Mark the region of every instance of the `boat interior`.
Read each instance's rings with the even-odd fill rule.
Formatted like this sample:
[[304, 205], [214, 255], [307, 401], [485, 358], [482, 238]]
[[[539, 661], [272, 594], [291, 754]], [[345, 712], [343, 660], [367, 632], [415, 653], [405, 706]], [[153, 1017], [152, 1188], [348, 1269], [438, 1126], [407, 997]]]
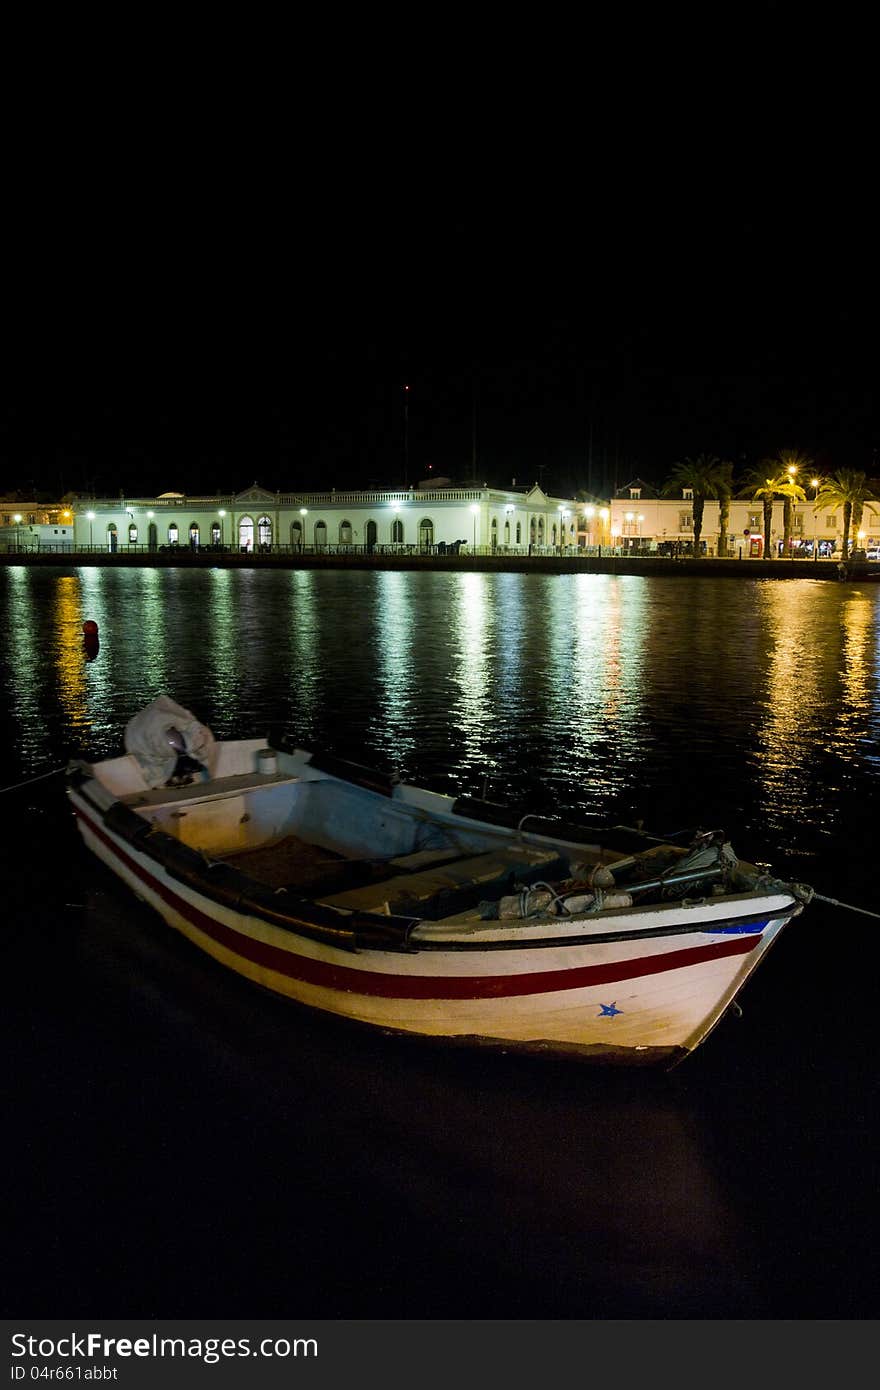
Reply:
[[327, 775], [313, 765], [293, 768], [281, 761], [275, 770], [234, 772], [181, 786], [122, 788], [128, 780], [119, 768], [100, 779], [125, 807], [217, 866], [221, 864], [268, 890], [307, 898], [343, 912], [415, 916], [427, 921], [446, 921], [459, 917], [504, 915], [499, 906], [513, 894], [543, 893], [543, 897], [523, 898], [518, 915], [533, 915], [541, 908], [554, 913], [566, 895], [596, 895], [596, 870], [605, 870], [604, 889], [627, 891], [637, 904], [711, 890], [726, 877], [716, 845], [694, 857], [694, 850], [622, 827], [610, 828], [600, 843], [555, 839], [531, 817], [512, 818], [510, 826], [474, 821], [483, 806], [490, 822], [494, 811], [487, 803], [467, 802], [463, 816], [453, 799], [405, 785], [378, 789]]

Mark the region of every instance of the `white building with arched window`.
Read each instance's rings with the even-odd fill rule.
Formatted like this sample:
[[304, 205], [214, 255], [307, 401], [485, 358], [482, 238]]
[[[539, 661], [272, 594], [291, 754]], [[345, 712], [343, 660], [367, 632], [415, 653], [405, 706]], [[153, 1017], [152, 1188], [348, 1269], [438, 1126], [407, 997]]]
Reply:
[[78, 498], [75, 508], [74, 531], [77, 547], [148, 550], [221, 548], [242, 551], [336, 551], [354, 548], [364, 551], [442, 552], [449, 548], [510, 553], [539, 553], [603, 542], [598, 530], [592, 540], [577, 517], [584, 504], [547, 495], [540, 487], [501, 489], [473, 484], [460, 485], [425, 483], [402, 490], [340, 490], [273, 493], [256, 484], [233, 496], [188, 496], [174, 492], [151, 498]]

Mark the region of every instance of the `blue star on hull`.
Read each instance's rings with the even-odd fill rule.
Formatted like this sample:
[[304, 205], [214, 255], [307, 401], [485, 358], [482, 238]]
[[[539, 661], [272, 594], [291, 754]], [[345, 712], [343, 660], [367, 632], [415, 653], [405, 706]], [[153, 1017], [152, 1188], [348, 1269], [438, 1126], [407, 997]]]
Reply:
[[612, 1017], [624, 1012], [616, 1007], [616, 1001], [609, 1004], [600, 1004], [600, 1013], [599, 1017], [605, 1016]]

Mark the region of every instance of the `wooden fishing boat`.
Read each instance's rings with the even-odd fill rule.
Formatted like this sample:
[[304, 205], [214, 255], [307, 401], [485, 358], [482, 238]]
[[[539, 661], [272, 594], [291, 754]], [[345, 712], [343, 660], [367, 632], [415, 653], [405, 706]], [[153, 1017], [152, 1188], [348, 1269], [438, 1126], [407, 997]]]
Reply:
[[391, 1033], [624, 1064], [673, 1066], [706, 1038], [786, 925], [810, 899], [813, 890], [738, 859], [723, 831], [707, 831], [669, 838], [622, 826], [576, 825], [473, 798], [449, 797], [316, 751], [272, 746], [267, 738], [222, 741], [164, 695], [128, 723], [124, 755], [93, 763], [75, 759], [67, 769], [67, 791], [84, 842], [134, 893], [214, 960], [254, 982], [307, 1006]]

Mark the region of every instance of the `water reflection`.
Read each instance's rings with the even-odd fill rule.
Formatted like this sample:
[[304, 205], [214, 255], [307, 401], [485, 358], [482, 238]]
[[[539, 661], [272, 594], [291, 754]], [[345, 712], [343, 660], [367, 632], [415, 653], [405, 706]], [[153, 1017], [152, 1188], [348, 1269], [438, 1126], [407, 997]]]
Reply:
[[493, 701], [492, 661], [498, 655], [495, 649], [495, 611], [488, 601], [489, 575], [474, 573], [457, 576], [448, 617], [448, 655], [450, 676], [447, 687], [450, 694], [449, 717], [450, 730], [460, 737], [465, 765], [488, 770], [492, 765], [491, 749], [497, 711]]
[[649, 690], [645, 668], [649, 658], [646, 637], [647, 588], [643, 583], [607, 576], [565, 576], [559, 587], [560, 605], [568, 619], [568, 646], [559, 641], [562, 625], [555, 624], [554, 684], [564, 695], [560, 712], [562, 726], [570, 728], [572, 757], [583, 766], [599, 767], [599, 775], [584, 781], [582, 809], [591, 814], [604, 814], [610, 802], [631, 785], [639, 758], [643, 752], [643, 704]]
[[387, 572], [375, 575], [375, 625], [369, 640], [374, 646], [377, 679], [374, 735], [394, 767], [407, 761], [418, 733], [415, 716], [414, 689], [417, 681], [418, 645], [423, 635], [415, 622], [413, 610], [413, 585], [409, 574]]
[[817, 581], [789, 581], [781, 585], [768, 581], [759, 588], [758, 607], [763, 628], [766, 672], [751, 756], [760, 781], [767, 824], [778, 831], [797, 823], [833, 831], [837, 822], [835, 798], [847, 776], [847, 765], [858, 764], [877, 720], [877, 682], [873, 656], [878, 636], [876, 595], [848, 587], [838, 590]]
[[[837, 833], [847, 791], [870, 796], [877, 769], [880, 589], [807, 580], [746, 582], [578, 575], [347, 573], [150, 569], [40, 571], [14, 566], [2, 571], [3, 671], [10, 756], [21, 759], [23, 775], [88, 739], [92, 753], [115, 750], [130, 715], [163, 691], [195, 710], [222, 736], [284, 726], [301, 744], [330, 746], [410, 776], [475, 787], [488, 773], [494, 795], [547, 794], [569, 810], [636, 815], [669, 830], [697, 819], [742, 825], [785, 844], [805, 829]], [[100, 659], [84, 661], [81, 624], [88, 618], [99, 624]]]
[[9, 701], [9, 709], [15, 721], [16, 729], [13, 739], [13, 747], [19, 747], [39, 766], [39, 709], [43, 686], [42, 669], [45, 655], [33, 588], [27, 568], [12, 566], [4, 573], [5, 589], [3, 610], [5, 630], [3, 634], [4, 673], [15, 695]]
[[[171, 933], [133, 931], [130, 895], [102, 885], [73, 931], [63, 881], [86, 870], [78, 842], [65, 863], [28, 793], [6, 799], [18, 834], [12, 879], [22, 902], [19, 963], [10, 1029], [19, 1086], [31, 1068], [30, 1120], [49, 1131], [71, 1093], [86, 1096], [88, 1124], [79, 1123], [68, 1186], [106, 1203], [89, 1185], [108, 1144], [121, 1143], [111, 1227], [134, 1209], [147, 1258], [135, 1264], [135, 1307], [164, 1279], [185, 1314], [196, 1288], [207, 1309], [229, 1293], [229, 1267], [200, 1236], [228, 1185], [244, 1172], [258, 1208], [246, 1214], [240, 1296], [252, 1296], [255, 1269], [266, 1309], [283, 1312], [292, 1233], [309, 1243], [307, 1295], [326, 1307], [382, 1316], [391, 1296], [460, 1317], [463, 1305], [520, 1316], [843, 1316], [866, 1309], [876, 1282], [876, 1148], [866, 1099], [874, 1082], [871, 1040], [851, 1030], [873, 1010], [872, 932], [855, 924], [864, 969], [826, 948], [854, 919], [815, 904], [749, 985], [762, 1006], [722, 1025], [681, 1076], [682, 1091], [618, 1090], [568, 1068], [402, 1049], [379, 1037], [341, 1041], [337, 1026], [257, 995]], [[663, 829], [698, 820], [752, 831], [766, 856], [815, 856], [806, 880], [835, 898], [875, 907], [873, 831], [880, 794], [880, 585], [572, 576], [36, 569], [0, 568], [1, 709], [5, 788], [60, 766], [85, 743], [92, 753], [119, 751], [126, 720], [164, 690], [222, 735], [246, 736], [282, 722], [303, 742], [456, 787], [491, 769], [493, 790], [550, 788], [564, 809], [611, 810], [628, 801]], [[51, 1142], [13, 1155], [29, 1201], [19, 1202], [22, 1250], [45, 1250], [25, 1229], [58, 1174]], [[229, 1123], [231, 1083], [288, 1164], [261, 1194], [262, 1168]], [[44, 1210], [47, 1228], [71, 1211], [64, 1248], [91, 1252], [93, 1306], [100, 1310], [119, 1270], [98, 1258], [75, 1199]], [[168, 1204], [194, 1127], [174, 1122], [198, 1106], [208, 1121], [195, 1136], [197, 1180]], [[333, 1200], [310, 1203], [323, 1220], [343, 1192], [329, 1240], [317, 1219], [303, 1228], [301, 1194], [327, 1173]], [[70, 1270], [34, 1255], [27, 1275], [34, 1289], [70, 1285]], [[83, 620], [99, 623], [100, 659], [83, 660]], [[412, 1229], [403, 1249], [386, 1213], [401, 1200]], [[63, 806], [60, 777], [39, 783], [46, 807]], [[848, 1184], [836, 1185], [845, 1142]], [[143, 1172], [158, 1174], [143, 1201]], [[819, 1210], [815, 1192], [835, 1192]]]
[[90, 634], [83, 635], [82, 622], [91, 620], [83, 618], [80, 586], [76, 576], [65, 576], [60, 579], [55, 592], [53, 649], [58, 675], [58, 691], [60, 700], [73, 727], [81, 727], [87, 681], [84, 659], [88, 660], [89, 652], [83, 650]]

